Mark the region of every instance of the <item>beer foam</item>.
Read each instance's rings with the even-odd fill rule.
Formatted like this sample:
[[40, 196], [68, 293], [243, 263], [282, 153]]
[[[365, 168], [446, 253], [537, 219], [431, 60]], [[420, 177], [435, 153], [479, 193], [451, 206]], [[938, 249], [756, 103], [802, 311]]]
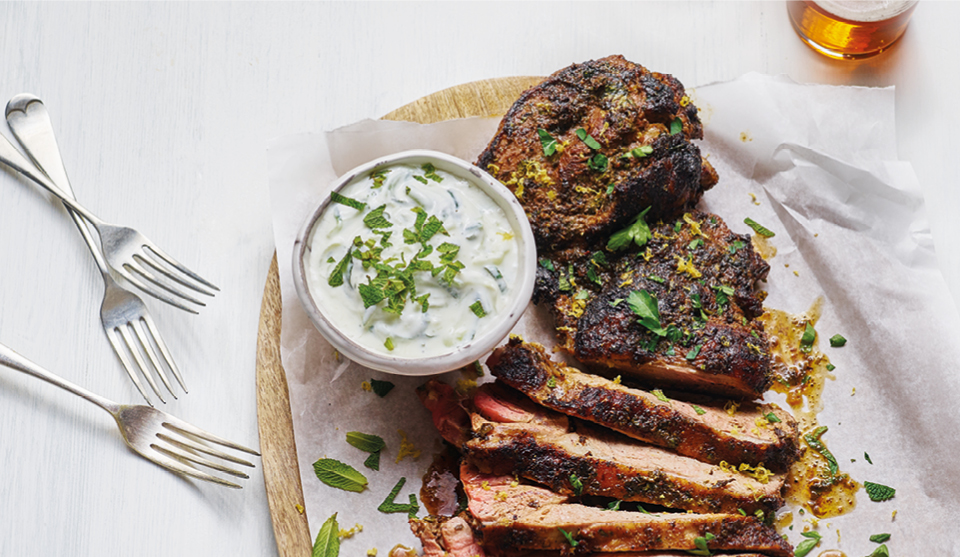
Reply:
[[875, 22], [891, 18], [901, 14], [916, 4], [918, 0], [855, 0], [851, 1], [833, 0], [814, 0], [814, 4], [827, 12], [849, 21], [864, 22]]

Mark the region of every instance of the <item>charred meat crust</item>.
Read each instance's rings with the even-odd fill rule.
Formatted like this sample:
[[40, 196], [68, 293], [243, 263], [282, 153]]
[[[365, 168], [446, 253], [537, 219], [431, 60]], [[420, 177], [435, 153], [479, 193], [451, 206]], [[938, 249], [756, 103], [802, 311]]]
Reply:
[[[695, 106], [688, 99], [680, 82], [668, 75], [655, 73], [618, 55], [566, 67], [522, 94], [503, 119], [496, 135], [476, 163], [512, 189], [526, 210], [540, 251], [552, 251], [580, 238], [590, 240], [607, 235], [626, 224], [640, 209], [652, 205], [651, 220], [669, 219], [696, 205], [704, 191], [716, 184], [716, 174], [690, 140], [702, 138], [702, 128]], [[538, 130], [544, 130], [561, 145], [554, 154], [545, 155]], [[595, 150], [575, 134], [581, 128], [601, 145]], [[653, 152], [641, 157], [630, 156], [632, 148], [651, 147]], [[670, 129], [674, 120], [682, 124], [682, 131], [671, 136]], [[605, 158], [600, 165], [594, 158], [598, 153]]]
[[[623, 253], [607, 253], [602, 257], [580, 245], [552, 254], [547, 267], [540, 266], [534, 300], [551, 304], [561, 344], [582, 362], [617, 370], [682, 389], [715, 392], [740, 398], [759, 398], [771, 383], [771, 361], [768, 342], [759, 317], [764, 295], [754, 289], [769, 271], [769, 265], [754, 251], [749, 236], [733, 233], [718, 216], [694, 210], [676, 221], [651, 227], [652, 236], [642, 249], [633, 248]], [[661, 324], [667, 334], [659, 334], [641, 324], [627, 300], [634, 291], [645, 291], [656, 300]]]
[[755, 426], [749, 418], [738, 436], [731, 432], [737, 419], [713, 408], [702, 409], [706, 414], [700, 415], [690, 404], [674, 400], [666, 404], [650, 393], [625, 387], [601, 378], [591, 376], [552, 361], [540, 345], [525, 342], [513, 336], [507, 344], [495, 350], [486, 362], [495, 377], [548, 408], [610, 428], [632, 438], [675, 450], [680, 454], [713, 464], [722, 462], [761, 465], [775, 472], [785, 471], [799, 456], [795, 419], [772, 405], [760, 407], [743, 406], [744, 416], [760, 415], [764, 412], [773, 411], [781, 421], [764, 428], [766, 439], [749, 437], [742, 434]]

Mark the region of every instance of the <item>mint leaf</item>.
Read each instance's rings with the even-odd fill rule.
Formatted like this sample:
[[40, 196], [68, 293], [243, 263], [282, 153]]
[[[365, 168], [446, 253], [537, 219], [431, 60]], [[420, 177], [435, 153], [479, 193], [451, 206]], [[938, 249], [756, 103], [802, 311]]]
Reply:
[[364, 224], [369, 228], [375, 230], [381, 228], [388, 228], [392, 226], [391, 222], [383, 216], [383, 214], [386, 208], [386, 203], [370, 211], [363, 219]]
[[658, 308], [657, 299], [645, 290], [634, 290], [629, 295], [626, 301], [633, 312], [639, 316], [638, 322], [652, 332], [660, 336], [665, 336], [666, 332], [661, 326]]
[[594, 150], [598, 150], [602, 147], [594, 138], [587, 133], [585, 129], [580, 128], [575, 131], [578, 138], [582, 141], [589, 147]]
[[889, 557], [889, 550], [885, 544], [879, 546], [871, 553], [869, 557]]
[[421, 168], [425, 173], [425, 177], [438, 183], [442, 182], [443, 178], [437, 174], [435, 166], [431, 163], [427, 162], [422, 165]]
[[836, 459], [821, 440], [822, 435], [828, 431], [828, 426], [822, 426], [815, 429], [812, 433], [804, 435], [804, 439], [808, 445], [823, 456], [827, 461], [831, 475], [835, 475], [839, 472], [838, 463]]
[[871, 535], [869, 538], [870, 541], [876, 543], [883, 543], [887, 541], [891, 538], [891, 534], [887, 533], [880, 534]]
[[357, 200], [344, 196], [335, 191], [331, 193], [331, 201], [337, 203], [362, 211], [366, 206], [366, 204]]
[[621, 503], [623, 501], [619, 500], [617, 500], [612, 502], [607, 505], [607, 510], [616, 511], [618, 511]]
[[325, 458], [317, 461], [313, 464], [314, 471], [318, 478], [324, 483], [332, 487], [353, 492], [361, 492], [366, 486], [368, 482], [364, 475], [350, 466], [334, 459]]
[[596, 153], [592, 158], [588, 160], [588, 167], [594, 170], [599, 172], [603, 172], [606, 170], [608, 163], [608, 158], [601, 153]]
[[775, 233], [761, 225], [749, 218], [745, 218], [744, 223], [751, 227], [758, 235], [765, 237], [774, 237]]
[[336, 519], [338, 513], [335, 513], [325, 521], [317, 535], [312, 550], [312, 557], [338, 557], [340, 547], [339, 530], [339, 526]]
[[829, 339], [831, 347], [841, 347], [845, 345], [847, 341], [841, 334], [836, 334]]
[[370, 383], [373, 392], [382, 398], [386, 396], [395, 386], [392, 382], [387, 381], [383, 381], [372, 379], [371, 378]]
[[346, 433], [346, 441], [352, 446], [366, 452], [371, 453], [377, 452], [386, 447], [384, 440], [377, 435], [367, 434], [360, 432], [354, 431]]
[[630, 155], [635, 158], [643, 158], [652, 153], [654, 148], [651, 146], [642, 146], [633, 149], [630, 151]]
[[765, 415], [766, 420], [770, 423], [781, 423], [781, 420], [772, 412], [770, 412]]
[[389, 168], [382, 169], [371, 172], [370, 176], [373, 180], [372, 189], [377, 189], [383, 186], [386, 174], [390, 172]]
[[680, 118], [676, 118], [671, 121], [670, 125], [669, 130], [670, 135], [675, 135], [681, 132], [683, 128], [683, 124]]
[[638, 214], [630, 225], [624, 229], [613, 234], [608, 241], [606, 248], [611, 251], [618, 251], [627, 247], [631, 242], [635, 243], [638, 247], [644, 246], [652, 236], [648, 224], [644, 221], [644, 217], [650, 209], [650, 206]]
[[812, 349], [812, 345], [816, 338], [816, 332], [811, 323], [807, 322], [805, 326], [805, 330], [800, 340], [800, 350], [805, 353], [809, 353]]
[[352, 252], [349, 248], [346, 254], [335, 267], [328, 280], [328, 284], [332, 287], [340, 287], [344, 282], [344, 275], [352, 256]]
[[541, 143], [544, 155], [547, 157], [552, 156], [556, 151], [558, 142], [544, 129], [541, 128], [537, 130]]
[[370, 454], [364, 462], [364, 466], [375, 471], [379, 471], [380, 463], [380, 458], [381, 452], [377, 451]]
[[406, 481], [406, 477], [401, 477], [398, 482], [390, 492], [387, 497], [378, 507], [378, 511], [385, 513], [391, 513], [406, 512], [410, 518], [414, 518], [419, 509], [415, 495], [409, 494], [409, 504], [401, 504], [395, 503], [395, 499], [399, 493]]
[[700, 352], [702, 348], [702, 344], [698, 344], [685, 355], [685, 360], [692, 361], [696, 359]]
[[888, 486], [867, 481], [864, 481], [863, 485], [871, 501], [878, 502], [889, 500], [895, 496], [896, 490]]
[[555, 271], [555, 266], [551, 260], [542, 257], [539, 261], [540, 265], [547, 270], [553, 272]]
[[797, 557], [803, 557], [810, 553], [819, 543], [822, 538], [820, 534], [814, 531], [802, 532], [801, 535], [807, 539], [803, 540], [796, 546], [794, 556]]

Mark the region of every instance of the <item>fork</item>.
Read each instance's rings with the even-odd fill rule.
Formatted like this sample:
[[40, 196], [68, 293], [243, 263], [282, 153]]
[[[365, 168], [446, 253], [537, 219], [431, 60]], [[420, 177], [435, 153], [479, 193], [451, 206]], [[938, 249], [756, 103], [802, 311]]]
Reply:
[[121, 405], [95, 394], [48, 371], [20, 355], [7, 346], [0, 344], [0, 364], [36, 377], [73, 393], [101, 407], [113, 416], [127, 445], [138, 454], [151, 461], [174, 472], [238, 489], [242, 486], [197, 468], [199, 466], [237, 478], [248, 479], [248, 474], [221, 463], [225, 462], [253, 468], [253, 463], [220, 450], [216, 445], [258, 456], [258, 452], [208, 433], [167, 413], [149, 406], [137, 405]]
[[[218, 288], [175, 260], [135, 229], [110, 224], [97, 217], [64, 192], [49, 178], [37, 169], [4, 137], [0, 135], [0, 161], [12, 168], [46, 189], [61, 200], [69, 209], [80, 215], [95, 228], [99, 236], [104, 259], [113, 270], [146, 293], [183, 310], [193, 313], [197, 311], [181, 303], [178, 298], [200, 306], [206, 305], [188, 293], [187, 289], [212, 297]], [[8, 105], [8, 119], [12, 108]]]
[[[135, 370], [139, 369], [161, 402], [165, 402], [141, 353], [146, 355], [156, 373], [175, 399], [176, 395], [153, 347], [155, 345], [183, 390], [187, 392], [183, 379], [149, 312], [140, 298], [118, 283], [112, 276], [86, 224], [81, 217], [71, 210], [67, 209], [89, 247], [104, 282], [104, 294], [100, 312], [101, 321], [104, 331], [126, 372], [148, 404], [152, 404]], [[69, 196], [75, 196], [65, 171], [48, 112], [41, 100], [31, 95], [21, 94], [11, 99], [6, 108], [7, 121], [15, 136], [38, 168]], [[124, 349], [124, 344], [136, 363], [136, 369]]]

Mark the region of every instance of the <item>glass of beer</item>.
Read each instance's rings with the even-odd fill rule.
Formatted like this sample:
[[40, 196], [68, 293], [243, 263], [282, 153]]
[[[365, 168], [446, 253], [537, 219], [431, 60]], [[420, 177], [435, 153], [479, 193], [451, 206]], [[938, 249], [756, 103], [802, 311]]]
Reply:
[[902, 36], [917, 5], [917, 0], [905, 1], [873, 0], [845, 1], [836, 0], [804, 1], [791, 0], [786, 3], [792, 25], [800, 37], [811, 47], [822, 54], [835, 59], [860, 59], [876, 55], [887, 49]]

